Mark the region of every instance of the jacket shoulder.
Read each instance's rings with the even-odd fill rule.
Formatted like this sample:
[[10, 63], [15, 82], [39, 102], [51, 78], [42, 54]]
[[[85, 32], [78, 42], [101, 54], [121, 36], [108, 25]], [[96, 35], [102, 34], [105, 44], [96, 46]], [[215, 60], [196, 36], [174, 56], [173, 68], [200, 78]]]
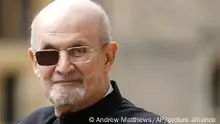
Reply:
[[[169, 124], [164, 120], [166, 119], [157, 114], [146, 110], [142, 108], [136, 106], [131, 102], [128, 100], [124, 98], [123, 97], [122, 103], [118, 109], [118, 112], [116, 114], [117, 117], [121, 117], [125, 119], [127, 119], [127, 121], [131, 121], [133, 118], [133, 121], [137, 121], [142, 120], [140, 121], [145, 121], [144, 124]], [[139, 122], [134, 122], [138, 124], [142, 124], [142, 122], [138, 123]], [[149, 123], [146, 123], [147, 122]]]
[[52, 106], [48, 106], [46, 107], [42, 107], [36, 110], [29, 115], [23, 119], [18, 121], [17, 124], [40, 124], [44, 123], [46, 124], [56, 119], [55, 115], [54, 114], [54, 108]]

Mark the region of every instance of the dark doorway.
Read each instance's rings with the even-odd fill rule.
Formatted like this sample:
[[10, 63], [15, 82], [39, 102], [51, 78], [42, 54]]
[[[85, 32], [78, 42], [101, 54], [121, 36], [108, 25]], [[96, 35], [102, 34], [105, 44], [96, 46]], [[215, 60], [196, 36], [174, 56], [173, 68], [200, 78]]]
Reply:
[[213, 65], [215, 65], [213, 69], [212, 78], [213, 85], [212, 83], [213, 102], [214, 104], [213, 103], [215, 114], [215, 118], [216, 116], [217, 122], [218, 122], [220, 118], [220, 68], [219, 64], [220, 64], [219, 62], [217, 62]]
[[14, 116], [15, 110], [15, 104], [13, 103], [16, 103], [15, 98], [15, 88], [17, 80], [17, 76], [14, 74], [7, 74], [7, 75], [3, 77], [4, 91], [3, 96], [4, 94], [3, 99], [4, 97], [3, 102], [4, 107], [3, 112], [3, 122], [7, 123], [5, 124], [10, 124], [14, 123], [15, 119], [14, 117], [15, 115]]

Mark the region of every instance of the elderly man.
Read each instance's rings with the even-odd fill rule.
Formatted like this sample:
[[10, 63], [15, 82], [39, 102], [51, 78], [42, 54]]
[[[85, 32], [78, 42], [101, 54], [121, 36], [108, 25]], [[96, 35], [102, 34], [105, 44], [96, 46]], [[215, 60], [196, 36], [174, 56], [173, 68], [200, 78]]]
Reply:
[[136, 107], [130, 102], [121, 96], [121, 95], [115, 81], [110, 79], [110, 71], [116, 55], [117, 48], [117, 44], [111, 41], [109, 21], [108, 17], [102, 8], [98, 5], [88, 0], [57, 0], [47, 6], [37, 15], [32, 24], [31, 43], [31, 47], [28, 51], [33, 65], [34, 72], [39, 78], [45, 90], [46, 97], [54, 106], [44, 107], [39, 109], [17, 123], [22, 124], [75, 124], [98, 123], [147, 123], [152, 124], [164, 123], [165, 119], [153, 113], [145, 111], [144, 109]]

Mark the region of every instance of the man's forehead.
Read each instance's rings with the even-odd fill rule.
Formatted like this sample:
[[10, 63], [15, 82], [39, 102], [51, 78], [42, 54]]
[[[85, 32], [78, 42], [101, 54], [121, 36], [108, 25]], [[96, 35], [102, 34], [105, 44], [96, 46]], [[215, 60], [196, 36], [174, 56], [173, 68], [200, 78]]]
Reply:
[[38, 42], [37, 44], [40, 43], [39, 45], [41, 46], [43, 45], [42, 43], [60, 44], [66, 44], [67, 46], [75, 44], [86, 45], [96, 44], [99, 43], [101, 35], [99, 31], [97, 28], [89, 27], [94, 25], [90, 25], [86, 26], [85, 24], [85, 27], [80, 27], [82, 28], [77, 29], [77, 27], [72, 26], [71, 30], [60, 30], [62, 27], [57, 30], [55, 28], [55, 31], [44, 28], [42, 28], [39, 30], [37, 32], [36, 38]]
[[44, 36], [50, 34], [50, 36], [52, 35], [56, 35], [60, 37], [65, 37], [70, 34], [73, 33], [83, 33], [87, 35], [89, 35], [94, 38], [95, 37], [100, 38], [100, 30], [101, 26], [99, 25], [103, 22], [101, 22], [101, 11], [99, 7], [95, 4], [91, 2], [88, 0], [59, 0], [52, 3], [43, 9], [38, 15], [35, 19], [34, 29], [35, 34], [34, 34], [37, 41], [40, 41], [43, 35]]
[[83, 45], [88, 46], [92, 46], [96, 45], [96, 41], [95, 43], [94, 40], [90, 38], [83, 34], [77, 33], [74, 34], [70, 33], [46, 33], [42, 35], [41, 40], [39, 40], [38, 45], [39, 47], [43, 49], [50, 48], [66, 49], [66, 48], [74, 46], [79, 46]]
[[46, 44], [52, 42], [67, 41], [67, 42], [70, 41], [68, 42], [74, 41], [76, 43], [86, 43], [88, 42], [89, 44], [89, 38], [86, 34], [76, 33], [75, 34], [69, 33], [46, 33], [44, 34], [43, 34], [40, 41], [42, 41], [43, 44]]

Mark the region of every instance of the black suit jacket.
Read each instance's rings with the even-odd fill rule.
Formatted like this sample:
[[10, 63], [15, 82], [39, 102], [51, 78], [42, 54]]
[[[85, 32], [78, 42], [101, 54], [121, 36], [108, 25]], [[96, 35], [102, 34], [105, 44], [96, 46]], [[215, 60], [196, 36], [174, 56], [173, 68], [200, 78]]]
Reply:
[[122, 97], [115, 81], [111, 81], [111, 83], [113, 87], [113, 91], [108, 95], [99, 101], [95, 104], [83, 110], [77, 112], [64, 115], [60, 117], [56, 117], [54, 113], [54, 109], [52, 106], [46, 107], [41, 108], [35, 111], [24, 119], [18, 122], [18, 124], [92, 124], [90, 123], [97, 124], [103, 124], [101, 123], [108, 124], [168, 124], [165, 120], [165, 119], [151, 112], [149, 112], [143, 109], [136, 106], [126, 99]]

